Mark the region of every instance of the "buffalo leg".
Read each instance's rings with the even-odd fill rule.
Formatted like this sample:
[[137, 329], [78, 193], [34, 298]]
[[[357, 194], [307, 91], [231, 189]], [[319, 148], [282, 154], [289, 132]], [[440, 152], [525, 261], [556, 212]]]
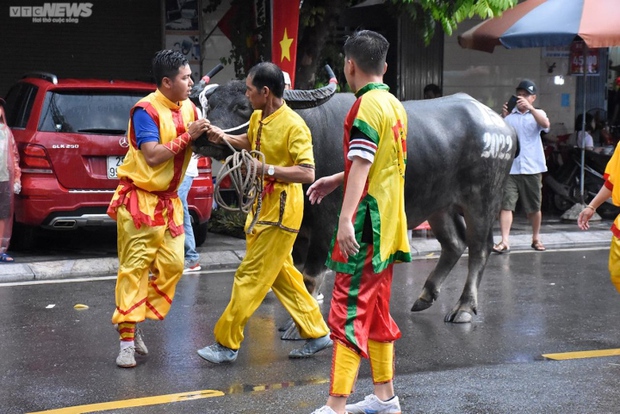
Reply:
[[[306, 286], [308, 286], [307, 282], [310, 281], [314, 285], [314, 289], [310, 292], [315, 299], [320, 294], [320, 290], [325, 279], [326, 274], [329, 270], [324, 266], [323, 269], [318, 275], [308, 275], [304, 270], [304, 282], [306, 282]], [[299, 340], [304, 339], [299, 334], [297, 327], [290, 317], [288, 321], [283, 327], [284, 332], [281, 336], [281, 340]]]
[[[444, 318], [444, 322], [461, 323], [470, 323], [477, 312], [477, 299], [478, 289], [490, 252], [493, 240], [492, 235], [492, 221], [479, 213], [480, 209], [476, 214], [473, 215], [466, 213], [467, 229], [467, 238], [469, 251], [468, 270], [468, 276], [461, 296], [452, 310]], [[491, 213], [487, 217], [494, 217]]]
[[[297, 257], [295, 263], [298, 268], [303, 268], [303, 278], [306, 289], [316, 300], [320, 294], [328, 270], [324, 263], [328, 252], [328, 246], [326, 243], [318, 244], [310, 238], [305, 238], [306, 234], [301, 232], [302, 239], [299, 236], [294, 247], [294, 258]], [[283, 340], [298, 340], [303, 339], [300, 336], [296, 326], [290, 317], [288, 322], [278, 330], [284, 331], [280, 338]]]
[[456, 211], [445, 211], [433, 214], [428, 220], [434, 234], [441, 245], [441, 253], [437, 264], [427, 278], [421, 294], [412, 307], [410, 311], [421, 311], [429, 308], [438, 297], [441, 287], [447, 276], [462, 255], [466, 247], [465, 238], [465, 227], [463, 219]]

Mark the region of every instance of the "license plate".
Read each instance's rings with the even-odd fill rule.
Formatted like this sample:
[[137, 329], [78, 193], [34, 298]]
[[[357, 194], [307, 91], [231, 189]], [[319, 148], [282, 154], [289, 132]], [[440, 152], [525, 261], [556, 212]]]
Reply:
[[123, 164], [124, 156], [108, 156], [107, 159], [107, 178], [110, 179], [117, 179], [117, 170], [119, 166]]

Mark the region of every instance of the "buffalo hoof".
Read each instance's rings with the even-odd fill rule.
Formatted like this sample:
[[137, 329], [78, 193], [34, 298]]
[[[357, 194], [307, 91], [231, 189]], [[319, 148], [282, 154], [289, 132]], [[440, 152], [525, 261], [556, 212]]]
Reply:
[[446, 315], [444, 319], [445, 322], [454, 323], [471, 323], [473, 319], [473, 315], [469, 312], [462, 310], [458, 310], [455, 312], [451, 312]]
[[301, 340], [303, 339], [300, 335], [296, 325], [295, 324], [291, 318], [287, 329], [283, 334], [282, 333], [281, 340]]
[[411, 309], [412, 312], [415, 312], [422, 311], [431, 307], [434, 301], [430, 301], [420, 298], [416, 300]]
[[294, 322], [292, 318], [289, 318], [282, 326], [278, 327], [278, 331], [280, 332], [284, 332], [288, 331], [291, 327], [292, 326], [294, 326]]

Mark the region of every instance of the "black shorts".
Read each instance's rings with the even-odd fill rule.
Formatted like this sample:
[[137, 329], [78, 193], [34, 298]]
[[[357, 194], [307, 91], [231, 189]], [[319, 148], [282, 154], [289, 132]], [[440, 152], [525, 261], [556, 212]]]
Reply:
[[542, 173], [526, 175], [525, 174], [513, 175], [509, 175], [504, 188], [501, 209], [515, 211], [517, 200], [520, 200], [526, 214], [530, 214], [535, 213], [541, 210], [542, 196]]

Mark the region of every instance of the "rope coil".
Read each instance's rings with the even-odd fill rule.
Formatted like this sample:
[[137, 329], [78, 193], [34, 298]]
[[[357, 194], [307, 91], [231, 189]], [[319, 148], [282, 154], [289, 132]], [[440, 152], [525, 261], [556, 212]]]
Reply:
[[[236, 149], [226, 140], [224, 140], [233, 153], [226, 158], [222, 167], [218, 173], [216, 183], [214, 190], [214, 198], [218, 206], [225, 210], [235, 212], [239, 211], [245, 214], [250, 212], [255, 201], [257, 200], [257, 208], [252, 221], [245, 233], [250, 234], [258, 219], [262, 205], [262, 199], [264, 176], [264, 171], [259, 172], [254, 159], [258, 159], [264, 166], [265, 162], [265, 158], [263, 153], [256, 150], [248, 151], [243, 148], [240, 152]], [[230, 206], [223, 199], [220, 186], [226, 177], [230, 177], [231, 185], [236, 192], [237, 200], [237, 207]], [[199, 98], [205, 115], [208, 111], [208, 100], [206, 96], [207, 90], [212, 88], [207, 87], [200, 93]], [[224, 133], [239, 130], [248, 125], [249, 121], [245, 124], [224, 130]], [[218, 85], [209, 85], [212, 87]]]
[[[250, 234], [258, 218], [262, 205], [262, 200], [264, 173], [262, 170], [259, 174], [255, 161], [256, 157], [263, 165], [265, 162], [264, 154], [259, 151], [250, 151], [244, 150], [238, 151], [232, 147], [228, 141], [225, 141], [229, 147], [233, 150], [233, 154], [227, 157], [218, 175], [214, 191], [214, 197], [218, 206], [228, 211], [240, 211], [246, 214], [250, 212], [254, 203], [258, 198], [257, 209], [252, 222], [245, 232]], [[237, 207], [233, 207], [227, 204], [223, 199], [221, 193], [220, 184], [226, 177], [230, 177], [231, 184], [235, 191], [237, 196]]]

